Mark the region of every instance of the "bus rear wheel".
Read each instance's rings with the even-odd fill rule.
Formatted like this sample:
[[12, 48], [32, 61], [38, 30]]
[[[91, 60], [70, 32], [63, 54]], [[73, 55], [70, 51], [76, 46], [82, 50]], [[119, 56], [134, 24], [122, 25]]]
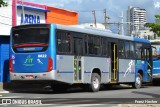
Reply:
[[135, 83], [132, 84], [133, 88], [139, 89], [140, 87], [141, 89], [142, 83], [142, 78], [141, 74], [138, 73], [137, 77], [136, 75], [136, 79]]
[[89, 89], [89, 90], [93, 92], [98, 92], [100, 88], [100, 75], [96, 73], [93, 73], [91, 79], [91, 83]]

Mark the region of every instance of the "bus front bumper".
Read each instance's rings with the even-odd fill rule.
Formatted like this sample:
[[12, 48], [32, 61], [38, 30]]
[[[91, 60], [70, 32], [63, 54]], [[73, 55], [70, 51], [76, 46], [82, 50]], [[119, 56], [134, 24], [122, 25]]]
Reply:
[[13, 80], [55, 80], [55, 78], [56, 70], [53, 70], [49, 72], [37, 73], [10, 73], [10, 79]]
[[152, 74], [152, 78], [155, 79], [160, 79], [160, 73], [156, 74]]

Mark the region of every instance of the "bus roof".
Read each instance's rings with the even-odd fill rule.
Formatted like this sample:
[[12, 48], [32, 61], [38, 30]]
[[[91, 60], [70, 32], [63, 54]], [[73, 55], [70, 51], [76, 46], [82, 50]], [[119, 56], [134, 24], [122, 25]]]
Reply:
[[160, 39], [153, 39], [155, 40], [150, 40], [150, 42], [160, 42]]
[[140, 38], [134, 38], [134, 41], [147, 43], [150, 43], [150, 41], [146, 39]]
[[111, 31], [100, 29], [93, 28], [91, 27], [77, 26], [70, 26], [55, 24], [57, 25], [55, 25], [57, 29], [66, 30], [78, 32], [90, 34], [104, 36], [113, 38], [122, 39], [134, 41], [141, 42], [150, 43], [148, 40], [140, 38], [136, 38], [129, 36], [121, 35], [113, 33]]
[[[71, 31], [84, 33], [96, 35], [104, 36], [112, 38], [122, 39], [127, 40], [140, 42], [149, 43], [151, 42], [145, 39], [140, 38], [136, 38], [129, 36], [116, 34], [111, 32], [112, 31], [100, 29], [92, 27], [88, 27], [77, 25], [71, 25], [73, 26], [69, 25], [71, 26], [56, 24], [51, 24], [51, 25], [55, 26], [56, 29], [66, 30]], [[31, 27], [40, 27], [44, 26], [45, 27], [49, 25], [49, 24], [28, 24], [26, 25], [20, 25], [12, 27], [12, 28], [16, 28]]]

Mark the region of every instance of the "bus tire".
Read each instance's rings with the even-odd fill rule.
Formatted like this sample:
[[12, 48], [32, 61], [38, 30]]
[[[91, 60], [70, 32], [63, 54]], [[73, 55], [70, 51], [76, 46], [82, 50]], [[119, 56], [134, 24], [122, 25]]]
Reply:
[[100, 88], [100, 75], [99, 75], [96, 73], [92, 73], [91, 81], [90, 88], [89, 86], [90, 91], [94, 92], [98, 92]]
[[157, 86], [160, 85], [159, 83], [160, 79], [159, 81], [154, 79], [152, 82], [153, 86]]
[[134, 83], [132, 84], [133, 88], [139, 89], [140, 87], [141, 89], [142, 83], [142, 77], [140, 73], [139, 72]]

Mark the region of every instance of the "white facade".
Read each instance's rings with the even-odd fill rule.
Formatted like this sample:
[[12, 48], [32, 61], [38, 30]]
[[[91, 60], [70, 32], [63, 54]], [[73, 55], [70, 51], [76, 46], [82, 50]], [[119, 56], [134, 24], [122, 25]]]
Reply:
[[46, 22], [45, 19], [45, 13], [43, 12], [37, 12], [29, 10], [24, 10], [24, 17], [23, 19], [23, 14], [22, 9], [17, 9], [17, 25], [26, 24], [32, 24], [45, 23]]
[[145, 29], [144, 25], [146, 24], [146, 10], [144, 9], [142, 9], [138, 7], [133, 7], [129, 6], [127, 12], [127, 22], [129, 22], [131, 23], [127, 25], [127, 35], [131, 35], [132, 33], [132, 31], [136, 31], [143, 30]]
[[[10, 34], [11, 27], [16, 25], [27, 24], [31, 24], [46, 23], [46, 15], [45, 15], [48, 10], [46, 10], [45, 5], [41, 5], [27, 2], [23, 2], [25, 3], [22, 5], [22, 1], [20, 0], [3, 0], [8, 3], [8, 6], [6, 7], [1, 7], [0, 10], [1, 11], [0, 18], [1, 19], [0, 22], [0, 28], [1, 26], [0, 32], [0, 36], [9, 36]], [[23, 6], [23, 10], [22, 8]], [[24, 18], [23, 16], [24, 14]]]
[[10, 30], [12, 26], [12, 1], [10, 0], [3, 0], [8, 3], [8, 6], [6, 7], [1, 7], [0, 10], [1, 11], [0, 16], [0, 27], [1, 27], [0, 31], [0, 35], [4, 35], [2, 36], [9, 35], [10, 34]]
[[96, 27], [94, 23], [83, 23], [85, 24], [80, 24], [80, 25], [88, 27], [93, 27], [101, 29], [105, 29], [105, 26], [104, 25], [100, 23], [96, 23]]
[[135, 37], [142, 38], [150, 40], [156, 39], [157, 35], [152, 31], [151, 32], [149, 28], [144, 30], [139, 30], [138, 32], [134, 30], [133, 32], [132, 30], [132, 35], [135, 35]]

